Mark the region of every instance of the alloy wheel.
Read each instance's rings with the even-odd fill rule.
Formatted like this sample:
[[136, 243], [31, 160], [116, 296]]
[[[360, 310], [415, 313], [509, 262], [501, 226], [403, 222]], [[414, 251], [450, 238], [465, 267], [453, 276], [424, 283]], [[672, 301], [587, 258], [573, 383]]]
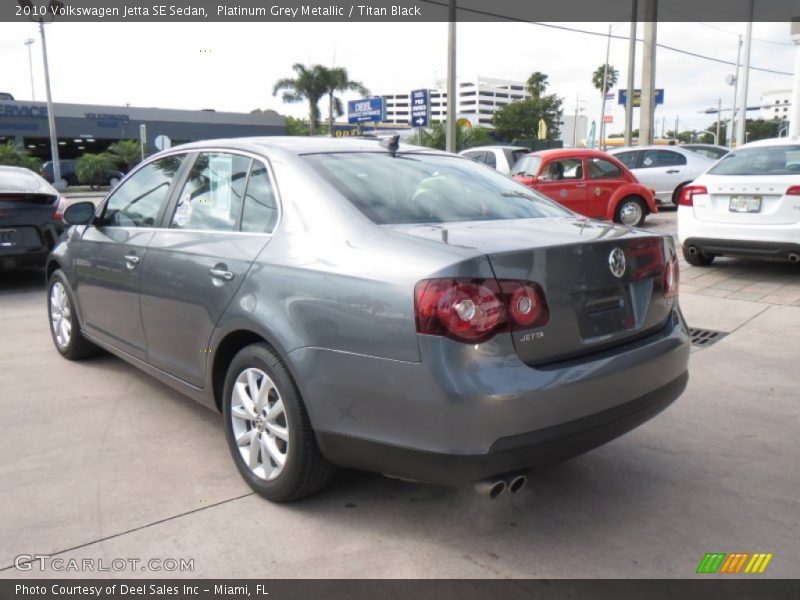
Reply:
[[50, 309], [51, 325], [56, 343], [61, 350], [65, 350], [69, 345], [72, 331], [71, 312], [69, 300], [64, 286], [61, 282], [57, 281], [51, 286], [50, 303]]
[[620, 220], [624, 225], [631, 226], [638, 224], [642, 216], [642, 207], [636, 202], [627, 202], [622, 207], [620, 213]]

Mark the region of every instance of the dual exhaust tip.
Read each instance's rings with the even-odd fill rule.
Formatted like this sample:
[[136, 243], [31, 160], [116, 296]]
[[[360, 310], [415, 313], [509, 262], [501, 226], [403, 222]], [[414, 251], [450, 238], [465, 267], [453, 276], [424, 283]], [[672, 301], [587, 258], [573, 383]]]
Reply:
[[[800, 262], [800, 255], [793, 253], [789, 253], [787, 258], [790, 263], [796, 263]], [[699, 252], [698, 248], [694, 246], [688, 247], [688, 253], [693, 256], [697, 255]]]
[[474, 488], [477, 493], [491, 499], [495, 499], [506, 491], [512, 494], [520, 492], [527, 485], [527, 476], [519, 473], [512, 473], [510, 474], [494, 476], [474, 483]]

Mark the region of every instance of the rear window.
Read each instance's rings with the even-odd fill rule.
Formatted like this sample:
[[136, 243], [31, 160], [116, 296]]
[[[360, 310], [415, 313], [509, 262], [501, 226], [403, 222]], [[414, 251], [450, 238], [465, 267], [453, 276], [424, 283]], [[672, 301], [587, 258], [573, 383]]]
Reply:
[[393, 157], [387, 153], [335, 153], [327, 154], [305, 155], [305, 160], [325, 179], [335, 187], [367, 217], [378, 224], [432, 223], [495, 220], [565, 216], [571, 214], [553, 202], [506, 177], [462, 158], [437, 155], [409, 153]]
[[535, 177], [541, 163], [541, 158], [537, 156], [524, 156], [518, 160], [511, 170], [511, 175], [523, 175], [533, 177]]
[[43, 182], [33, 173], [22, 170], [0, 170], [0, 192], [7, 191], [20, 191], [35, 192], [41, 187]]
[[782, 145], [780, 146], [768, 146], [749, 148], [734, 151], [728, 154], [707, 173], [714, 175], [735, 175], [742, 176], [775, 175], [800, 175], [800, 145]]

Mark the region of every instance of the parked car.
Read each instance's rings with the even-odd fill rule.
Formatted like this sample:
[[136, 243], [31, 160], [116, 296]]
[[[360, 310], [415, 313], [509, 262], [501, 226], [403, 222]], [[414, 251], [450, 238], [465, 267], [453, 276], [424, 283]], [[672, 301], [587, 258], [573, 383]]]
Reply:
[[619, 148], [608, 151], [624, 164], [636, 177], [644, 185], [655, 190], [656, 201], [663, 205], [677, 205], [681, 189], [710, 167], [714, 161], [696, 152], [676, 146], [645, 146], [641, 147]]
[[[75, 171], [77, 160], [65, 159], [67, 160], [60, 160], [61, 177], [69, 186], [86, 185], [115, 187], [125, 175], [120, 171], [115, 171], [100, 180], [86, 184], [80, 182]], [[41, 170], [41, 176], [49, 183], [54, 183], [53, 161], [47, 161], [43, 163]]]
[[64, 216], [72, 226], [52, 252], [47, 268], [50, 326], [56, 349], [67, 359], [83, 358], [98, 345], [222, 414], [231, 455], [241, 475], [254, 490], [272, 500], [287, 501], [314, 493], [331, 479], [336, 465], [447, 485], [473, 481], [490, 496], [525, 485], [525, 470], [577, 454], [606, 442], [648, 420], [678, 397], [686, 385], [690, 337], [678, 305], [677, 261], [672, 238], [587, 220], [497, 173], [455, 155], [397, 144], [397, 136], [387, 140], [264, 137], [191, 143], [159, 153], [138, 166], [95, 211], [93, 204], [74, 203]]
[[480, 147], [476, 147], [461, 151], [460, 155], [467, 157], [479, 163], [485, 164], [503, 174], [508, 175], [511, 169], [520, 157], [531, 151], [528, 148], [516, 146], [484, 146]]
[[681, 144], [680, 148], [684, 149], [688, 149], [700, 154], [705, 157], [715, 161], [721, 158], [730, 152], [730, 149], [722, 146], [709, 144], [691, 143], [689, 144]]
[[14, 97], [11, 93], [0, 92], [0, 101], [14, 101]]
[[647, 214], [657, 212], [652, 190], [640, 184], [622, 163], [605, 153], [589, 149], [574, 148], [539, 151], [522, 157], [512, 169], [511, 174], [514, 179], [580, 214], [594, 218], [611, 220], [629, 226], [638, 226], [642, 224]]
[[44, 180], [32, 171], [21, 167], [0, 166], [0, 270], [10, 270], [27, 266], [44, 266], [49, 252], [64, 229], [62, 215], [66, 205], [66, 200]]
[[800, 139], [780, 138], [757, 141], [741, 146], [727, 155], [683, 190], [677, 217], [679, 238], [685, 259], [692, 265], [707, 266], [719, 255], [748, 257], [800, 262]]

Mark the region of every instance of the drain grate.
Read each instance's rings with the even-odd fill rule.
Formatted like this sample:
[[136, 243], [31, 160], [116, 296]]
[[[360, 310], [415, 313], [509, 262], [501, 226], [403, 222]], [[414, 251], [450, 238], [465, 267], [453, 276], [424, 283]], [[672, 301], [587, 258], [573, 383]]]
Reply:
[[726, 332], [696, 328], [690, 328], [691, 344], [698, 347], [707, 347], [717, 342], [729, 334]]

